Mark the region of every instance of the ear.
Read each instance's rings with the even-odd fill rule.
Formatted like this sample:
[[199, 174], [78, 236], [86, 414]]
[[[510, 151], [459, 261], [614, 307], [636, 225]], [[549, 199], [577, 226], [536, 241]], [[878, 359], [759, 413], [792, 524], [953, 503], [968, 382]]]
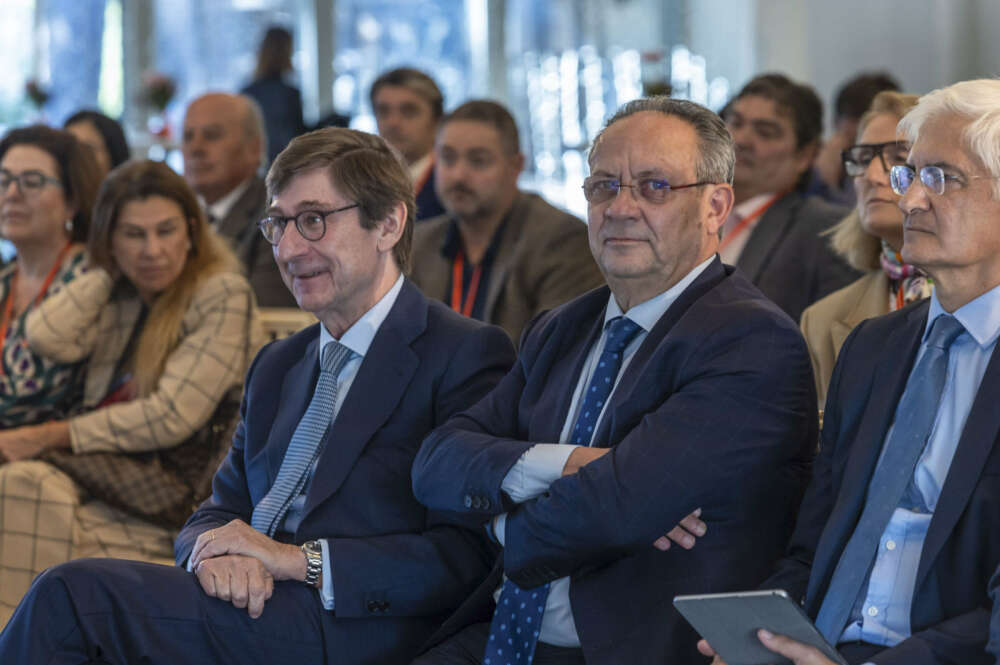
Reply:
[[511, 165], [515, 172], [518, 177], [523, 170], [525, 162], [525, 157], [523, 153], [518, 152], [517, 154], [511, 157]]
[[403, 234], [407, 221], [407, 212], [405, 204], [400, 200], [393, 206], [385, 217], [377, 223], [375, 231], [377, 235], [377, 247], [380, 252], [389, 253], [399, 241]]
[[733, 186], [725, 184], [712, 185], [707, 201], [708, 210], [703, 219], [706, 234], [718, 237], [719, 232], [732, 210], [734, 198]]
[[797, 149], [794, 157], [795, 161], [796, 170], [800, 175], [805, 171], [810, 168], [815, 161], [820, 149], [820, 141], [817, 139]]

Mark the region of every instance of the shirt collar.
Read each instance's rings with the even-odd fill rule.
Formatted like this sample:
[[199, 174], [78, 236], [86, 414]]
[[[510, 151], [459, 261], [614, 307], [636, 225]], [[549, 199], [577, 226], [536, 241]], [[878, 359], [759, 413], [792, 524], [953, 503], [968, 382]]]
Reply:
[[404, 278], [401, 274], [388, 292], [337, 340], [329, 333], [324, 324], [321, 323], [321, 329], [319, 351], [320, 356], [327, 343], [337, 341], [347, 347], [360, 357], [364, 357], [381, 325], [387, 317], [397, 298], [404, 282]]
[[755, 196], [733, 207], [731, 214], [735, 214], [740, 218], [745, 218], [774, 197], [774, 193], [770, 192]]
[[[952, 314], [963, 326], [982, 348], [986, 348], [995, 342], [1000, 334], [1000, 286], [997, 286], [955, 310]], [[922, 341], [926, 341], [932, 323], [940, 314], [947, 314], [939, 302], [935, 288], [931, 295], [927, 321]]]
[[428, 153], [409, 166], [408, 169], [411, 180], [411, 182], [415, 183], [419, 182], [426, 172], [433, 164], [433, 151]]
[[623, 313], [613, 294], [610, 296], [604, 320], [605, 327], [613, 318], [624, 315], [641, 327], [648, 333], [684, 290], [716, 259], [714, 253], [711, 257], [691, 270], [684, 278], [664, 292], [640, 304], [634, 306], [627, 311]]
[[205, 204], [203, 198], [202, 201], [207, 214], [218, 222], [227, 216], [237, 201], [249, 187], [253, 178], [249, 178], [241, 183], [234, 189], [211, 205]]

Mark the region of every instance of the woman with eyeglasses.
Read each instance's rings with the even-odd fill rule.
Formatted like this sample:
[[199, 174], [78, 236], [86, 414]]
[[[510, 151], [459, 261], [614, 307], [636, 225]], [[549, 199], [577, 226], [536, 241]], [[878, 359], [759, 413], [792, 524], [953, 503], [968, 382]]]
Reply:
[[930, 295], [930, 284], [923, 274], [903, 262], [899, 253], [903, 242], [903, 214], [898, 205], [899, 197], [890, 184], [890, 171], [893, 166], [905, 164], [909, 147], [896, 131], [896, 124], [917, 101], [917, 96], [886, 91], [878, 94], [860, 122], [857, 144], [843, 152], [845, 171], [854, 178], [857, 201], [855, 210], [831, 230], [833, 249], [855, 268], [868, 272], [862, 278], [816, 302], [802, 313], [801, 328], [810, 349], [820, 406], [825, 403], [826, 392], [840, 348], [853, 328], [865, 319], [885, 314]]
[[195, 196], [182, 177], [161, 162], [128, 162], [110, 173], [100, 190], [87, 243], [93, 268], [32, 311], [26, 323], [27, 337], [34, 351], [62, 363], [86, 362], [81, 410], [67, 419], [0, 432], [0, 507], [0, 628], [4, 625], [35, 575], [57, 563], [84, 556], [109, 556], [170, 562], [175, 532], [209, 491], [211, 477], [230, 441], [224, 431], [235, 423], [243, 376], [262, 337], [254, 294], [230, 248], [209, 226]]
[[43, 356], [30, 349], [25, 336], [25, 321], [29, 314], [87, 270], [87, 257], [82, 241], [86, 238], [99, 183], [96, 164], [90, 152], [69, 133], [39, 125], [11, 130], [0, 142], [0, 236], [12, 243], [17, 252], [14, 260], [0, 270], [0, 430], [65, 417], [78, 398], [80, 365]]

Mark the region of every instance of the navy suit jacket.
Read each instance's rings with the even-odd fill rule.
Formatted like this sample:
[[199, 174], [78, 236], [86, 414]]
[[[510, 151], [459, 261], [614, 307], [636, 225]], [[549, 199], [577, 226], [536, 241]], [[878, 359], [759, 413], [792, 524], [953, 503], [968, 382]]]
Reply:
[[[926, 321], [930, 301], [926, 301], [862, 323], [849, 335], [839, 355], [827, 398], [821, 449], [789, 549], [776, 575], [763, 586], [784, 588], [805, 602], [806, 613], [815, 618], [840, 556], [860, 517], [869, 483], [917, 353]], [[985, 652], [991, 606], [986, 587], [1000, 559], [1000, 448], [997, 444], [1000, 431], [1000, 356], [994, 351], [962, 433], [926, 537], [919, 564], [911, 613], [912, 637], [872, 658], [873, 662], [915, 665], [946, 663], [968, 665], [991, 662]]]
[[[807, 349], [795, 324], [738, 272], [716, 259], [675, 301], [644, 340], [620, 379], [596, 437], [614, 447], [611, 453], [552, 484], [545, 495], [515, 506], [501, 489], [501, 482], [520, 456], [536, 442], [558, 442], [588, 350], [599, 336], [610, 291], [602, 287], [537, 318], [524, 335], [517, 365], [485, 399], [436, 430], [425, 440], [413, 468], [416, 497], [430, 507], [487, 516], [507, 511], [503, 571], [521, 587], [530, 588], [567, 575], [572, 577], [570, 600], [587, 663], [704, 663], [695, 648], [697, 636], [671, 606], [675, 594], [718, 591], [755, 585], [769, 574], [787, 543], [817, 440], [815, 392]], [[489, 619], [499, 578], [497, 571], [430, 642], [439, 641], [468, 623]], [[692, 552], [676, 547], [662, 553], [651, 544], [699, 506], [709, 529]]]
[[[409, 280], [374, 338], [329, 433], [306, 499], [304, 519], [292, 539], [297, 544], [317, 538], [329, 538], [335, 612], [324, 612], [324, 638], [339, 663], [408, 662], [420, 644], [488, 573], [494, 557], [481, 530], [456, 526], [453, 517], [425, 509], [413, 496], [409, 480], [412, 461], [423, 437], [433, 428], [477, 400], [495, 385], [514, 361], [513, 347], [502, 330], [461, 317], [441, 304], [427, 300]], [[215, 476], [212, 495], [187, 522], [176, 542], [177, 562], [185, 563], [199, 534], [237, 518], [249, 523], [254, 506], [266, 495], [275, 479], [294, 430], [310, 401], [318, 375], [319, 323], [287, 339], [274, 342], [260, 351], [248, 374], [241, 418], [229, 455]]]
[[435, 170], [436, 166], [432, 166], [431, 170], [419, 191], [415, 193], [416, 213], [416, 217], [417, 221], [428, 219], [442, 215], [446, 212], [444, 206], [440, 201], [436, 192], [435, 185]]

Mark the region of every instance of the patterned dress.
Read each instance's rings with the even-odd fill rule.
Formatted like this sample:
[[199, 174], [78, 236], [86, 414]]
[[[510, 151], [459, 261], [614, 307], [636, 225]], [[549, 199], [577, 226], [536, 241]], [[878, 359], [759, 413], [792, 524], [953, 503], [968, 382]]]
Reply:
[[[82, 398], [83, 364], [79, 363], [64, 364], [38, 355], [29, 347], [25, 334], [25, 318], [38, 305], [33, 300], [26, 309], [10, 321], [0, 354], [0, 361], [3, 371], [0, 375], [0, 429], [4, 429], [65, 419]], [[87, 271], [87, 256], [82, 245], [71, 249], [65, 257], [44, 297], [48, 298], [61, 290], [63, 286]], [[16, 269], [13, 263], [0, 270], [0, 308], [5, 306]]]

